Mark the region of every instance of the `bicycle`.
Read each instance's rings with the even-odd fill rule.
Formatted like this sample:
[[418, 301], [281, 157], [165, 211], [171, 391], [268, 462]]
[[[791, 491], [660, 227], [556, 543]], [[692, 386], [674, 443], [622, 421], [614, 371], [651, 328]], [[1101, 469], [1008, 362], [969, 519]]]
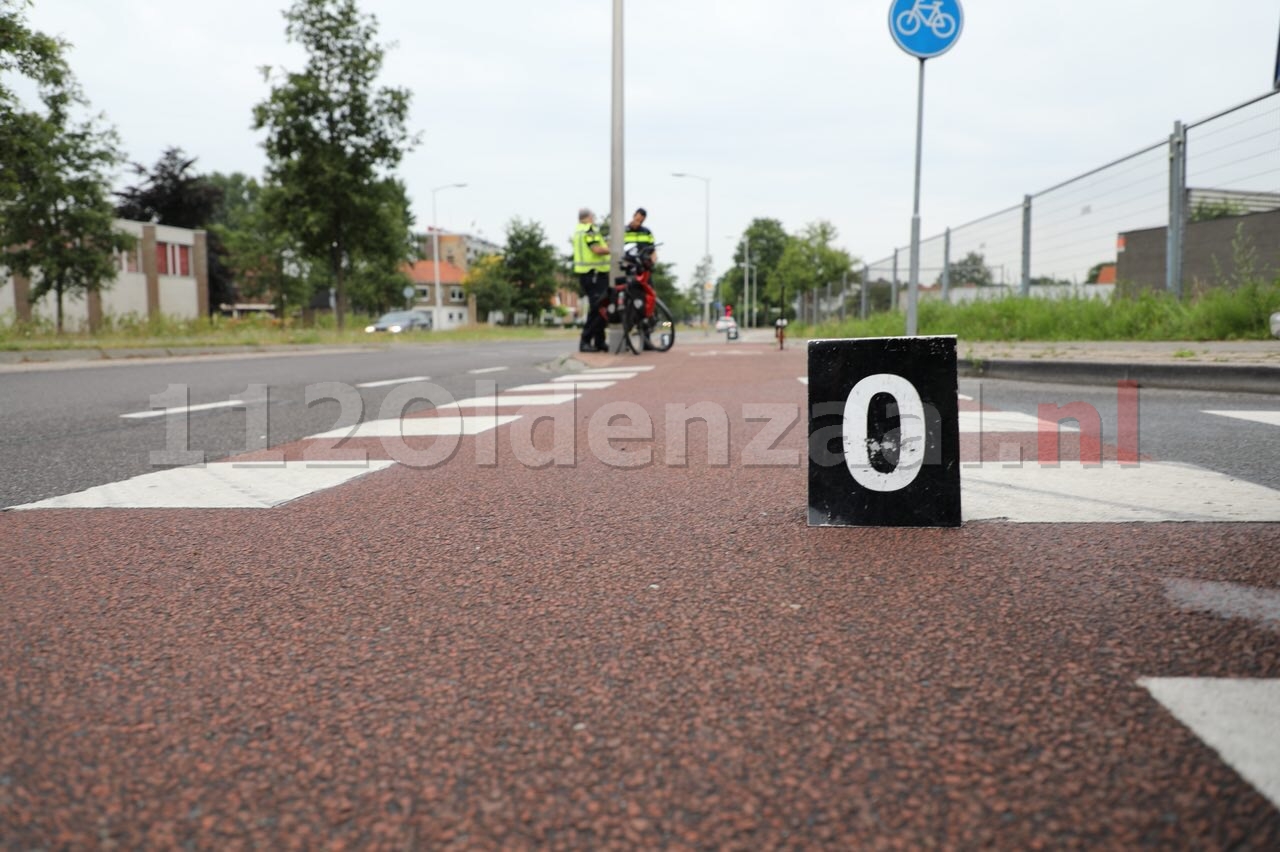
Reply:
[[943, 4], [941, 0], [915, 0], [912, 8], [904, 11], [897, 16], [896, 25], [899, 32], [904, 36], [914, 35], [922, 25], [927, 26], [940, 39], [948, 38], [956, 29], [956, 19], [950, 14], [940, 11]]
[[623, 333], [612, 354], [621, 354], [624, 348], [638, 355], [643, 350], [666, 352], [674, 345], [676, 332], [674, 319], [669, 309], [657, 295], [650, 282], [653, 263], [652, 256], [656, 246], [641, 243], [634, 252], [624, 255], [622, 262], [623, 276], [615, 280], [611, 297], [605, 309], [606, 320], [611, 323], [622, 323]]

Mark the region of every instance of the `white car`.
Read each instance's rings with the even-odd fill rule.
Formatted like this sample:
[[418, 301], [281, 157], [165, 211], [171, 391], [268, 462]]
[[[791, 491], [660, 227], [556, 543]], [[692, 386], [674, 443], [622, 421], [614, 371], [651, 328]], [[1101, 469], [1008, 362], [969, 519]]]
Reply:
[[718, 332], [726, 331], [732, 327], [736, 327], [737, 325], [736, 320], [731, 316], [723, 316], [716, 321], [715, 330]]

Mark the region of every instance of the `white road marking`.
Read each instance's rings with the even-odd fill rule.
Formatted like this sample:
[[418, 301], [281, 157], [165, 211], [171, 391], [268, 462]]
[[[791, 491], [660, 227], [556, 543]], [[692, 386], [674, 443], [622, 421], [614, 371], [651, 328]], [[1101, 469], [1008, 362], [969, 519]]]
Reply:
[[1280, 809], [1280, 679], [1172, 678], [1142, 678], [1137, 681], [1179, 721], [1206, 743], [1233, 769], [1276, 807]]
[[602, 373], [621, 372], [646, 372], [651, 371], [655, 368], [651, 365], [645, 366], [638, 365], [634, 366], [597, 368], [584, 369], [581, 374], [586, 375]]
[[404, 378], [369, 382], [357, 384], [356, 387], [361, 388], [376, 388], [408, 383], [429, 381], [430, 376], [416, 376]]
[[972, 401], [973, 397], [960, 393], [957, 394], [959, 400]]
[[228, 400], [228, 401], [176, 407], [124, 414], [119, 417], [126, 419], [140, 419], [151, 418], [224, 408], [237, 407], [244, 407], [245, 403], [241, 400]]
[[809, 381], [808, 377], [798, 377], [798, 381], [803, 384], [808, 385]]
[[1221, 410], [1208, 410], [1203, 413], [1253, 422], [1280, 427], [1280, 411], [1246, 410], [1229, 411]]
[[1191, 465], [1152, 461], [1123, 466], [1109, 461], [1098, 467], [1063, 461], [1060, 467], [1043, 467], [1038, 461], [1013, 465], [991, 462], [981, 465], [961, 465], [963, 519], [967, 522], [999, 520], [1021, 523], [1103, 523], [1176, 521], [1189, 522], [1280, 522], [1280, 492]]
[[550, 393], [552, 394], [508, 395], [499, 395], [495, 400], [493, 396], [469, 398], [438, 407], [438, 411], [450, 410], [458, 408], [485, 408], [500, 407], [515, 407], [562, 404], [575, 400], [581, 395], [577, 393]]
[[524, 385], [507, 389], [506, 393], [540, 392], [553, 391], [563, 391], [567, 388], [572, 388], [578, 390], [589, 390], [604, 389], [612, 386], [618, 382], [611, 380], [591, 381], [586, 380], [572, 383], [560, 383], [552, 382]]
[[550, 380], [554, 383], [580, 383], [584, 381], [618, 381], [633, 378], [638, 374], [634, 372], [618, 372], [614, 373], [601, 373], [588, 376], [584, 374], [578, 374], [559, 376]]
[[363, 422], [352, 428], [341, 428], [310, 436], [309, 439], [453, 436], [467, 436], [476, 435], [519, 419], [519, 415], [489, 415], [469, 416], [449, 415], [445, 416], [427, 416], [385, 419]]
[[1256, 587], [1239, 583], [1216, 581], [1203, 581], [1186, 578], [1166, 578], [1164, 582], [1167, 596], [1174, 605], [1186, 611], [1210, 612], [1222, 618], [1239, 618], [1255, 622], [1272, 629], [1280, 630], [1280, 590]]
[[1075, 432], [1079, 431], [1072, 420], [1065, 420], [1060, 424], [1042, 420], [1034, 416], [1016, 412], [994, 411], [959, 411], [959, 432], [970, 433], [1038, 432], [1042, 430], [1048, 431]]
[[469, 374], [477, 375], [500, 372], [509, 369], [505, 365], [496, 367], [473, 369], [468, 371]]
[[14, 507], [19, 510], [69, 508], [160, 508], [193, 509], [271, 508], [321, 490], [328, 489], [390, 466], [393, 462], [381, 460], [337, 465], [311, 464], [301, 461], [254, 463], [223, 463], [177, 468], [144, 474], [124, 481], [94, 487], [75, 493]]

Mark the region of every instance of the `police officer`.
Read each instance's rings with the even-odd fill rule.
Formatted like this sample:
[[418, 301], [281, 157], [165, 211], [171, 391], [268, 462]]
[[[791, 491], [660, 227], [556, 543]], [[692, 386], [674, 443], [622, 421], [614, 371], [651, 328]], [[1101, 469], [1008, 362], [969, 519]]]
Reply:
[[[649, 248], [643, 273], [648, 273], [656, 262], [655, 240], [651, 230], [644, 225], [647, 218], [647, 211], [642, 207], [636, 209], [624, 232], [624, 252], [629, 256], [634, 257], [640, 254], [641, 246]], [[639, 278], [645, 290], [645, 316], [652, 316], [656, 294], [652, 287], [650, 274], [642, 274]], [[644, 332], [644, 349], [649, 350], [654, 348], [649, 338], [647, 325]]]
[[606, 322], [600, 311], [608, 295], [609, 252], [607, 241], [594, 227], [595, 216], [591, 210], [584, 207], [579, 210], [579, 222], [574, 234], [573, 245], [574, 273], [578, 276], [581, 291], [587, 300], [587, 313], [580, 340], [579, 352], [608, 351], [605, 338]]
[[[647, 211], [643, 208], [638, 208], [626, 228], [624, 235], [624, 242], [629, 251], [633, 251], [630, 246], [653, 245], [655, 241], [652, 232], [644, 224], [647, 218]], [[656, 253], [651, 256], [651, 260], [656, 260]]]

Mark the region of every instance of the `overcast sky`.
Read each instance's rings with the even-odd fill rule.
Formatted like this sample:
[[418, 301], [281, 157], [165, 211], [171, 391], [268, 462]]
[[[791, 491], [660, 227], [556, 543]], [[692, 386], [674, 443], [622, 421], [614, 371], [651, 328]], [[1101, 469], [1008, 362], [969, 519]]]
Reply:
[[[775, 217], [791, 232], [822, 218], [837, 226], [840, 245], [864, 260], [877, 260], [910, 240], [917, 64], [892, 42], [888, 30], [889, 0], [814, 0], [791, 4], [746, 0], [626, 0], [626, 204], [646, 206], [662, 253], [687, 285], [705, 242], [703, 182], [670, 176], [679, 170], [711, 178], [709, 241], [717, 272], [729, 265], [735, 242], [752, 217]], [[1280, 22], [1277, 0], [968, 0], [962, 36], [950, 52], [927, 63], [921, 221], [925, 236], [1020, 202], [1021, 198], [1167, 137], [1174, 120], [1194, 121], [1270, 90]], [[469, 187], [438, 192], [439, 224], [500, 241], [512, 216], [540, 222], [553, 242], [566, 251], [579, 205], [608, 210], [610, 185], [610, 48], [612, 3], [607, 0], [469, 0], [361, 0], [390, 48], [382, 81], [413, 91], [410, 124], [424, 139], [401, 167], [421, 229], [432, 223], [432, 187], [464, 181]], [[305, 56], [284, 38], [283, 0], [37, 0], [29, 23], [72, 44], [70, 61], [89, 98], [119, 131], [128, 159], [152, 165], [168, 145], [184, 148], [202, 171], [263, 173], [262, 136], [251, 129], [251, 109], [268, 94], [258, 66], [301, 69]]]

